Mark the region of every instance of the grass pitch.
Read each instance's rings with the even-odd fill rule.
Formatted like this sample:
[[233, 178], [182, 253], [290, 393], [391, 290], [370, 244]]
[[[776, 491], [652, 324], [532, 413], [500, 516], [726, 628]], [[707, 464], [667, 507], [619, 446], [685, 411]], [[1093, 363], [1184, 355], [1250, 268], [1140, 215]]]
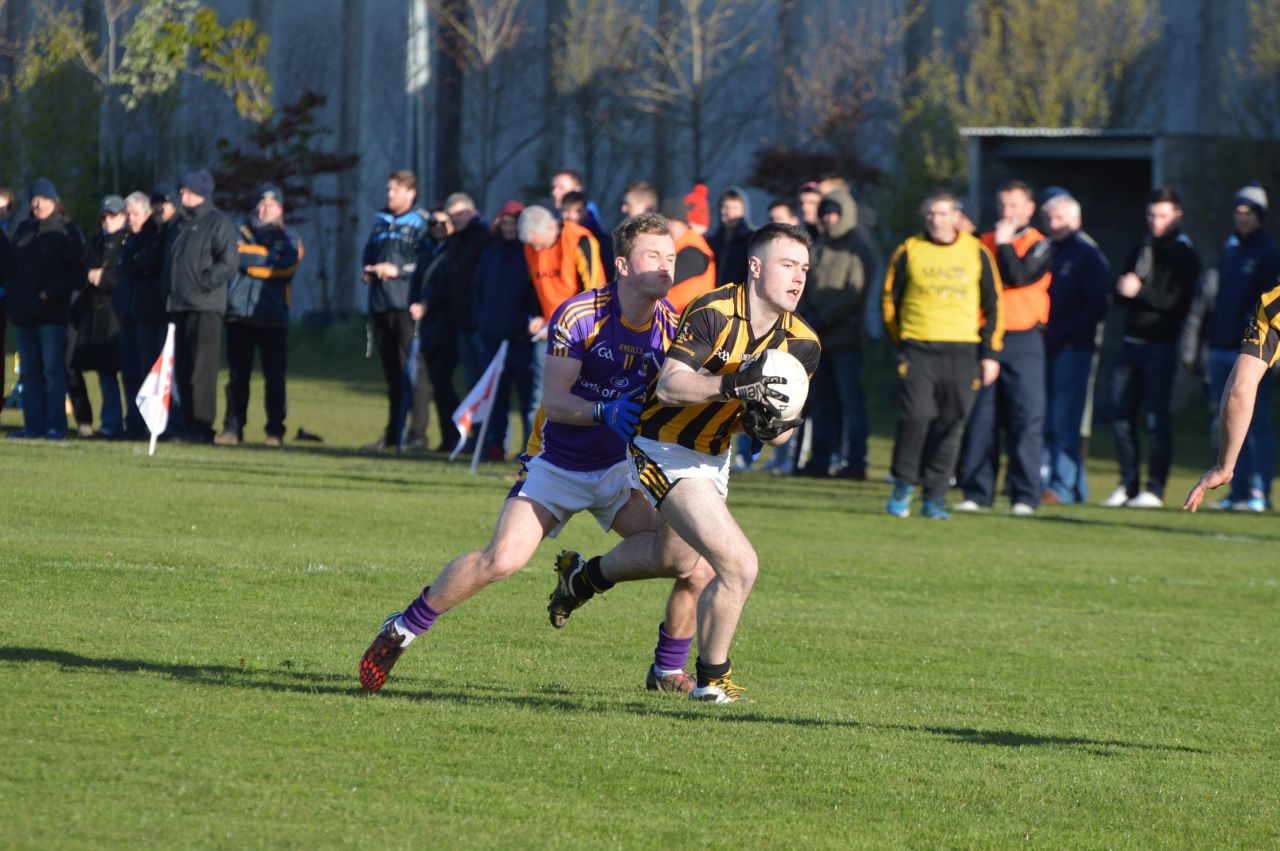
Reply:
[[[989, 514], [940, 523], [882, 515], [886, 486], [734, 474], [730, 503], [760, 553], [762, 570], [734, 646], [735, 673], [755, 702], [749, 706], [708, 707], [641, 688], [667, 588], [659, 581], [620, 586], [577, 612], [564, 631], [551, 630], [544, 611], [559, 546], [598, 552], [612, 541], [582, 516], [523, 571], [453, 611], [406, 653], [381, 695], [362, 695], [355, 663], [387, 611], [404, 606], [454, 553], [484, 544], [507, 486], [505, 466], [483, 465], [479, 477], [437, 458], [363, 454], [346, 448], [376, 435], [383, 403], [375, 366], [359, 363], [293, 372], [289, 422], [330, 438], [324, 448], [290, 444], [284, 451], [161, 446], [153, 459], [135, 444], [0, 442], [0, 749], [0, 847], [991, 847], [1274, 847], [1280, 843], [1280, 528], [1275, 517], [1057, 508], [1029, 520]], [[1109, 490], [1114, 465], [1098, 459], [1094, 489]], [[1180, 469], [1169, 496], [1185, 494], [1193, 471]], [[249, 432], [258, 438], [260, 388], [256, 386]], [[889, 447], [878, 438], [872, 460], [882, 473]]]

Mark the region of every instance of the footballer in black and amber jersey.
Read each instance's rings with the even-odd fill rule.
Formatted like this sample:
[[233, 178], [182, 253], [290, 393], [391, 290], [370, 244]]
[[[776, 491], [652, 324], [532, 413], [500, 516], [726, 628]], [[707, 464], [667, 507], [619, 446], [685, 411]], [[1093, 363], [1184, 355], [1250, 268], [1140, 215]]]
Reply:
[[[727, 375], [762, 356], [770, 348], [788, 352], [800, 360], [811, 379], [821, 354], [818, 337], [807, 324], [793, 313], [783, 312], [770, 330], [759, 338], [752, 339], [747, 284], [732, 284], [717, 289], [697, 298], [686, 307], [674, 340], [667, 351], [667, 356], [707, 375]], [[732, 432], [742, 416], [742, 403], [736, 400], [719, 400], [687, 406], [669, 406], [658, 401], [655, 389], [658, 376], [654, 375], [650, 381], [646, 405], [641, 417], [639, 434], [648, 439], [677, 444], [712, 455], [720, 455], [727, 449]]]

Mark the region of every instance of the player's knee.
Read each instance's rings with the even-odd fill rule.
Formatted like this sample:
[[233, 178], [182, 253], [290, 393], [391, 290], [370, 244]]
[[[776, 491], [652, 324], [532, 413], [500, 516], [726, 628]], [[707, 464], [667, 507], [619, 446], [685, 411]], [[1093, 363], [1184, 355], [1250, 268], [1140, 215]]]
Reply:
[[524, 562], [512, 553], [502, 550], [487, 550], [482, 553], [481, 560], [481, 570], [490, 582], [503, 579], [517, 572], [524, 566]]
[[715, 577], [715, 573], [708, 562], [696, 556], [685, 559], [675, 565], [676, 578], [691, 588], [699, 591], [707, 585]]
[[722, 584], [743, 596], [749, 593], [755, 582], [758, 572], [758, 559], [753, 551], [748, 551], [740, 554], [719, 573], [719, 577]]

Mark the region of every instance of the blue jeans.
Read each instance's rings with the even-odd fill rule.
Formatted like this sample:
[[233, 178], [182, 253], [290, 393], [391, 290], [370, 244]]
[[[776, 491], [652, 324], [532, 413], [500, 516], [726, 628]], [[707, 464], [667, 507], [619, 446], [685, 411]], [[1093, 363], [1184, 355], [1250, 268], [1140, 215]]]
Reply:
[[543, 372], [547, 357], [547, 339], [532, 341], [533, 349], [531, 367], [531, 385], [528, 416], [532, 418], [536, 413], [541, 405], [542, 395]]
[[33, 326], [15, 325], [23, 386], [22, 398], [25, 430], [34, 436], [62, 437], [66, 435], [67, 425], [65, 408], [67, 329], [65, 322]]
[[1046, 367], [1048, 396], [1044, 445], [1048, 473], [1045, 490], [1053, 493], [1063, 505], [1087, 501], [1087, 486], [1081, 429], [1086, 408], [1093, 353], [1092, 349], [1066, 347], [1048, 358]]
[[1117, 458], [1120, 467], [1121, 483], [1131, 498], [1140, 492], [1139, 425], [1144, 423], [1149, 443], [1148, 476], [1147, 490], [1158, 497], [1163, 497], [1172, 458], [1171, 411], [1172, 384], [1178, 359], [1175, 343], [1162, 341], [1137, 342], [1124, 340], [1112, 376], [1113, 425]]
[[810, 463], [821, 471], [846, 464], [849, 468], [866, 470], [867, 461], [868, 421], [862, 379], [862, 354], [858, 352], [837, 352], [823, 355], [812, 382], [809, 412], [813, 419], [812, 456]]
[[[1253, 417], [1238, 459], [1230, 487], [1229, 498], [1233, 501], [1243, 502], [1249, 499], [1252, 491], [1256, 491], [1269, 501], [1276, 456], [1276, 441], [1270, 418], [1271, 373], [1267, 371], [1259, 383]], [[1220, 403], [1237, 356], [1235, 350], [1210, 350], [1206, 362], [1210, 390], [1212, 451], [1216, 457], [1218, 449]]]
[[137, 435], [144, 435], [146, 430], [136, 405], [136, 397], [146, 373], [142, 371], [138, 327], [135, 323], [122, 323], [118, 340], [118, 346], [120, 361], [120, 375], [124, 388], [124, 398], [126, 414], [125, 424], [127, 433]]
[[117, 373], [106, 373], [98, 372], [98, 379], [102, 400], [100, 414], [99, 427], [102, 434], [106, 436], [120, 436], [123, 432], [123, 410], [119, 377]]

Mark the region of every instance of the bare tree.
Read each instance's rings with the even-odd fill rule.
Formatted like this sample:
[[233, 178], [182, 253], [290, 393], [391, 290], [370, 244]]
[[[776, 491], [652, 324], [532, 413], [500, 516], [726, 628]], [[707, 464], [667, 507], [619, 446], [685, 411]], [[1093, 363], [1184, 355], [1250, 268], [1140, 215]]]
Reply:
[[829, 0], [824, 7], [806, 16], [804, 47], [792, 62], [781, 66], [783, 96], [778, 107], [788, 124], [799, 129], [800, 145], [813, 153], [829, 155], [832, 169], [853, 177], [870, 171], [863, 154], [867, 147], [862, 130], [874, 122], [890, 122], [896, 115], [906, 76], [897, 58], [916, 14], [901, 14], [887, 2], [864, 3], [851, 13], [845, 3]]
[[515, 121], [507, 111], [511, 83], [515, 78], [508, 67], [514, 51], [528, 30], [525, 18], [527, 0], [427, 0], [428, 7], [437, 20], [440, 44], [473, 79], [474, 100], [469, 104], [473, 145], [476, 155], [472, 164], [474, 189], [483, 204], [493, 179], [506, 164], [537, 137], [537, 130], [504, 147], [503, 140]]
[[690, 133], [688, 149], [693, 178], [705, 178], [711, 144], [707, 128], [748, 112], [740, 103], [728, 104], [719, 100], [732, 76], [746, 68], [752, 56], [764, 46], [770, 34], [760, 22], [772, 20], [769, 10], [775, 0], [671, 0], [652, 22], [642, 17], [637, 19], [641, 42], [641, 54], [648, 60], [640, 63], [632, 75], [628, 92], [640, 110], [666, 119]]
[[620, 171], [620, 161], [634, 162], [638, 128], [624, 96], [617, 85], [617, 78], [635, 65], [638, 22], [625, 0], [564, 0], [564, 15], [553, 27], [556, 45], [552, 58], [552, 78], [557, 100], [568, 124], [571, 143], [580, 155], [584, 180], [599, 198], [616, 188], [605, 183]]

